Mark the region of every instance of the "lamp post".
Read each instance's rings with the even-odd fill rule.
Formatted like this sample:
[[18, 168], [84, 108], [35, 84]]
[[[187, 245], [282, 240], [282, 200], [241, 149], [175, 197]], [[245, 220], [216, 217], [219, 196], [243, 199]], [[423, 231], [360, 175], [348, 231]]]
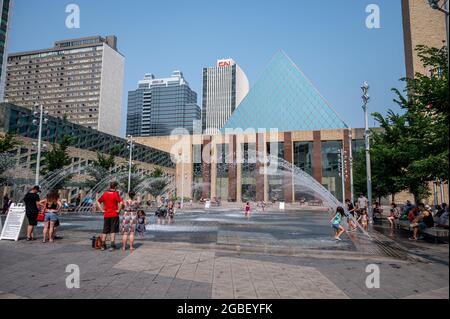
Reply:
[[351, 191], [350, 189], [351, 195], [351, 199], [352, 205], [354, 202], [354, 187], [353, 164], [353, 141], [352, 130], [350, 127], [349, 132], [349, 146], [350, 144], [349, 151], [349, 161], [350, 165], [349, 170], [350, 183]]
[[343, 148], [339, 150], [339, 161], [338, 159], [339, 165], [339, 174], [341, 178], [342, 196], [342, 203], [345, 204], [345, 175], [346, 177], [345, 170], [345, 161], [344, 150]]
[[128, 182], [128, 193], [130, 193], [131, 189], [131, 185], [132, 167], [132, 162], [133, 144], [134, 142], [132, 134], [127, 137], [127, 141], [129, 152], [129, 163]]
[[180, 208], [183, 209], [184, 207], [184, 180], [185, 176], [184, 171], [184, 166], [183, 155], [182, 151], [179, 151], [179, 155], [181, 164], [181, 197]]
[[[39, 185], [40, 179], [40, 164], [41, 160], [42, 142], [42, 134], [43, 124], [46, 124], [48, 121], [48, 119], [44, 117], [44, 106], [41, 104], [35, 103], [35, 110], [33, 114], [34, 117], [33, 124], [38, 126], [38, 136], [37, 149], [38, 147], [37, 154], [36, 170], [35, 181], [35, 185]], [[45, 112], [45, 115], [47, 115], [47, 112]]]
[[363, 103], [363, 107], [365, 118], [365, 138], [366, 160], [366, 165], [367, 185], [368, 207], [370, 221], [372, 224], [373, 220], [372, 199], [372, 182], [371, 169], [370, 146], [370, 138], [369, 121], [368, 108], [368, 104], [370, 100], [370, 97], [368, 93], [370, 86], [366, 80], [361, 88], [363, 92], [363, 97], [362, 95]]
[[441, 6], [440, 4], [440, 0], [428, 0], [428, 2], [431, 8], [442, 12], [445, 14], [446, 35], [447, 41], [448, 61], [448, 64], [450, 60], [449, 43], [449, 15], [448, 0], [445, 0], [443, 4]]

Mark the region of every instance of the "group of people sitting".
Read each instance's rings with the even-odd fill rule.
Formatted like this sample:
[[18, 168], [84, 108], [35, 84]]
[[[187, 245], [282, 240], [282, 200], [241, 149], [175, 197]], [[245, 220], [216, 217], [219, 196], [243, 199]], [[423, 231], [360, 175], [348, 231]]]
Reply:
[[413, 235], [409, 240], [418, 240], [419, 232], [436, 226], [448, 229], [448, 221], [449, 211], [446, 203], [444, 203], [435, 207], [435, 213], [433, 214], [431, 207], [422, 203], [418, 203], [417, 206], [414, 205], [408, 200], [402, 211], [394, 204], [392, 204], [390, 214], [388, 218], [392, 228], [395, 228], [397, 220], [406, 220], [410, 222], [410, 226], [413, 230]]

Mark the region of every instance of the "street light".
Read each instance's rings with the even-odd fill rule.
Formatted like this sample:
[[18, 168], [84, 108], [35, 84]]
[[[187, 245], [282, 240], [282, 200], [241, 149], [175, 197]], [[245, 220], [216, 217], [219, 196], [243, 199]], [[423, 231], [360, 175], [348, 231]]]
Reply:
[[181, 149], [179, 152], [179, 156], [181, 164], [181, 171], [182, 169], [181, 176], [181, 197], [180, 208], [183, 209], [184, 205], [184, 181], [185, 177], [184, 170], [184, 163], [182, 155], [183, 155]]
[[443, 4], [441, 6], [440, 4], [440, 0], [428, 0], [429, 5], [432, 9], [437, 10], [444, 13], [445, 15], [446, 34], [447, 40], [448, 61], [448, 64], [450, 60], [449, 43], [449, 17], [448, 0], [445, 0]]
[[41, 160], [42, 140], [42, 134], [43, 124], [47, 124], [48, 120], [48, 119], [44, 117], [44, 115], [48, 115], [48, 111], [44, 113], [44, 106], [41, 104], [35, 103], [34, 108], [35, 106], [35, 110], [33, 114], [34, 118], [33, 123], [34, 125], [38, 126], [38, 136], [37, 149], [38, 147], [37, 155], [36, 172], [35, 181], [35, 185], [39, 185], [40, 177], [40, 164]]
[[373, 222], [372, 199], [372, 184], [371, 169], [370, 146], [370, 135], [369, 124], [368, 105], [370, 98], [369, 94], [368, 94], [370, 87], [366, 80], [361, 88], [363, 92], [362, 101], [363, 99], [363, 108], [365, 116], [365, 135], [364, 133], [365, 138], [366, 158], [366, 164], [367, 186], [368, 206], [370, 222]]
[[128, 193], [130, 193], [131, 189], [131, 185], [132, 167], [133, 163], [132, 162], [133, 146], [134, 142], [133, 137], [134, 136], [130, 135], [128, 136], [127, 137], [127, 141], [129, 152], [129, 165], [128, 184]]
[[339, 156], [338, 160], [339, 166], [338, 164], [339, 173], [340, 178], [341, 176], [342, 198], [342, 203], [345, 203], [346, 198], [345, 197], [345, 184], [346, 176], [345, 159], [344, 150], [343, 148], [338, 150], [338, 154]]
[[350, 127], [349, 132], [349, 137], [348, 135], [349, 141], [349, 146], [350, 144], [349, 153], [349, 164], [350, 162], [349, 172], [351, 192], [351, 202], [354, 203], [354, 185], [353, 166], [353, 141], [352, 130]]

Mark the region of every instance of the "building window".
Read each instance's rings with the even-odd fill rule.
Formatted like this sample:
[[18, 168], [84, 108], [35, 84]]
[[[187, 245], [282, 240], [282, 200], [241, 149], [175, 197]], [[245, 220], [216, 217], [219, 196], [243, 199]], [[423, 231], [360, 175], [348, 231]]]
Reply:
[[342, 194], [342, 180], [341, 173], [339, 168], [340, 152], [343, 148], [342, 141], [327, 141], [322, 143], [322, 184], [341, 202], [343, 201]]

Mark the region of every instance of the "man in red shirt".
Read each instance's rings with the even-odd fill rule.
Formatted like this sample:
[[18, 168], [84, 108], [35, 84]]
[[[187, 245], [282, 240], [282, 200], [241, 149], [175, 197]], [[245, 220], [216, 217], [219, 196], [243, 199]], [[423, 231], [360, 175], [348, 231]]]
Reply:
[[[102, 246], [101, 250], [106, 250], [106, 238], [109, 233], [111, 237], [111, 245], [110, 252], [116, 249], [115, 241], [115, 237], [116, 233], [119, 233], [119, 211], [123, 205], [123, 201], [117, 191], [118, 184], [115, 182], [110, 183], [110, 189], [107, 191], [98, 199], [97, 204], [99, 208], [103, 211], [104, 215], [104, 224], [102, 238]], [[101, 204], [103, 204], [103, 210], [102, 208]]]

